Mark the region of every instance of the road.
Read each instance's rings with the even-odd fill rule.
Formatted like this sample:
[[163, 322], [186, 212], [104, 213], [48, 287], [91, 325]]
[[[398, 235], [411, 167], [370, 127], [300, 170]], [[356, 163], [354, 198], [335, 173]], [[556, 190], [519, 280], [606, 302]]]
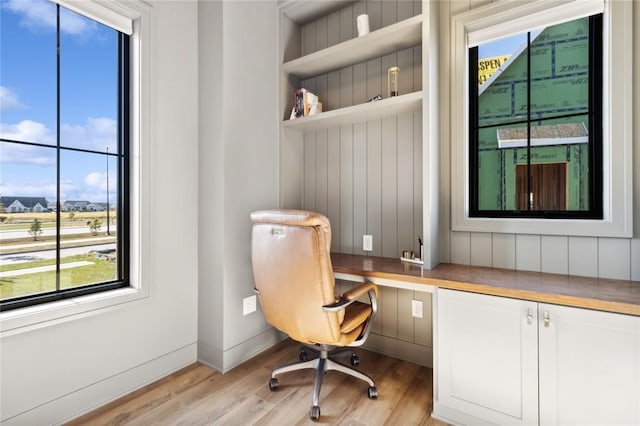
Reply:
[[[6, 230], [0, 231], [0, 240], [5, 240], [23, 238], [28, 238], [31, 236], [28, 230], [24, 229], [22, 230]], [[87, 234], [91, 232], [88, 226], [69, 227], [62, 227], [60, 231], [60, 235], [81, 234]], [[55, 228], [43, 228], [40, 236], [55, 236]], [[99, 231], [106, 231], [106, 224], [103, 223]], [[112, 232], [116, 230], [116, 227], [112, 225], [110, 228]]]
[[[0, 267], [3, 265], [8, 265], [47, 259], [54, 259], [56, 255], [56, 250], [43, 250], [41, 251], [37, 251], [21, 253], [0, 255]], [[87, 253], [93, 250], [116, 249], [116, 243], [107, 243], [105, 244], [99, 244], [81, 247], [65, 248], [61, 250], [61, 257], [64, 257]]]

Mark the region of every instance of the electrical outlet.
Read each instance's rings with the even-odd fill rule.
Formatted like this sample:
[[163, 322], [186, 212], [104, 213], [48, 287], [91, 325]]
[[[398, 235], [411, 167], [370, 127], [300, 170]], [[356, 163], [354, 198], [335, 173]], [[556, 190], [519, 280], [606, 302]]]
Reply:
[[243, 315], [247, 315], [251, 313], [256, 311], [257, 308], [256, 303], [256, 297], [257, 296], [253, 295], [243, 299]]
[[372, 251], [373, 249], [373, 244], [372, 235], [363, 235], [363, 251]]
[[412, 316], [416, 318], [423, 318], [423, 302], [420, 300], [412, 300]]

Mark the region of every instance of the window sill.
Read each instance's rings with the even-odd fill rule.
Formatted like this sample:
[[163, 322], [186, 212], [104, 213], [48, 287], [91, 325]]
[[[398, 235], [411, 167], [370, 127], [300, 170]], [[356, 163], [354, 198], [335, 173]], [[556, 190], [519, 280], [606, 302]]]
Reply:
[[148, 297], [148, 291], [130, 287], [68, 299], [55, 302], [12, 310], [0, 314], [0, 337], [4, 337], [55, 325], [104, 312], [106, 310], [112, 309], [119, 305]]

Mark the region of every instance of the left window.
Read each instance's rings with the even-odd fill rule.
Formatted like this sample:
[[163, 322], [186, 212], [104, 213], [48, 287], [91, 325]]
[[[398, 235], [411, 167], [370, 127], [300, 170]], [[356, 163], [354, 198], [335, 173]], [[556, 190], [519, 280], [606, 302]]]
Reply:
[[0, 276], [0, 310], [6, 310], [129, 286], [128, 244], [129, 208], [129, 35], [49, 1], [1, 0], [0, 5], [0, 29], [3, 42], [0, 57]]

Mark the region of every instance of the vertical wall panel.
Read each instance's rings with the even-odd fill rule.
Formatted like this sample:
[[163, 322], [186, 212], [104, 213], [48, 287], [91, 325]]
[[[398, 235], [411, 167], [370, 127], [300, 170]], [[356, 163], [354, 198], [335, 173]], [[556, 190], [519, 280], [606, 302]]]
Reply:
[[382, 334], [388, 337], [398, 338], [398, 289], [390, 287], [379, 287], [380, 292], [383, 296], [384, 302], [382, 320]]
[[340, 229], [340, 234], [333, 237], [340, 240], [340, 247], [338, 251], [344, 253], [354, 253], [354, 209], [353, 204], [354, 200], [353, 185], [353, 125], [343, 126], [340, 130]]
[[541, 236], [541, 272], [561, 274], [568, 274], [568, 267], [569, 263], [568, 258], [568, 237], [564, 236]]
[[[399, 94], [401, 95], [410, 93], [414, 91], [414, 48], [408, 48], [397, 53], [397, 58], [396, 65], [400, 68], [399, 79]], [[385, 68], [385, 74], [387, 69], [389, 68]]]
[[403, 250], [415, 250], [415, 241], [422, 230], [414, 230], [414, 185], [413, 130], [413, 114], [403, 114], [398, 116], [397, 121], [397, 230], [398, 252], [395, 256], [399, 256]]
[[432, 318], [431, 314], [432, 298], [432, 293], [420, 292], [415, 291], [413, 298], [416, 300], [421, 300], [423, 303], [423, 318], [414, 318], [414, 335], [413, 339], [414, 343], [430, 347], [432, 347]]
[[315, 46], [316, 51], [324, 49], [328, 46], [328, 19], [326, 16], [319, 19], [315, 22], [315, 35], [316, 39]]
[[596, 237], [573, 237], [569, 237], [569, 275], [575, 275], [597, 277], [598, 275], [598, 242]]
[[327, 110], [331, 110], [340, 108], [341, 102], [341, 84], [340, 79], [341, 71], [335, 71], [328, 74], [327, 79], [327, 93], [325, 98], [319, 102], [323, 102], [323, 108], [326, 108]]
[[414, 320], [412, 315], [411, 306], [414, 293], [412, 290], [398, 289], [397, 294], [397, 312], [398, 316], [397, 331], [397, 338], [404, 341], [413, 342], [414, 338]]
[[492, 258], [492, 237], [491, 233], [470, 233], [470, 264], [474, 266], [478, 266], [491, 267], [493, 263]]
[[316, 211], [316, 205], [315, 201], [316, 197], [316, 152], [315, 132], [309, 131], [310, 132], [305, 132], [303, 141], [304, 143], [304, 184], [303, 205], [305, 209]]
[[328, 152], [327, 141], [327, 130], [316, 131], [316, 186], [315, 207], [317, 211], [327, 215], [328, 196], [327, 179], [328, 173], [327, 150]]
[[341, 31], [340, 24], [340, 12], [335, 12], [327, 17], [327, 43], [328, 47], [334, 46], [340, 42], [340, 35]]
[[382, 11], [382, 0], [368, 0], [366, 3], [366, 12], [369, 16], [370, 30], [372, 32], [377, 30], [381, 28], [382, 16], [381, 17]]
[[471, 245], [470, 240], [470, 232], [452, 232], [451, 239], [451, 263], [465, 265], [469, 265], [471, 262], [471, 258], [470, 249]]
[[419, 246], [415, 239], [419, 233], [423, 239], [425, 237], [422, 235], [423, 227], [423, 163], [422, 159], [423, 155], [422, 130], [422, 111], [413, 113], [413, 144], [414, 159], [413, 163], [414, 183], [414, 230], [414, 234], [412, 238], [414, 244], [414, 251], [419, 252]]
[[356, 250], [356, 253], [362, 254], [362, 236], [367, 233], [367, 130], [366, 123], [359, 123], [354, 125], [353, 144], [353, 208], [354, 232], [353, 239]]
[[331, 251], [339, 251], [341, 243], [339, 238], [342, 233], [342, 229], [340, 205], [340, 187], [341, 181], [340, 176], [341, 162], [340, 158], [341, 146], [341, 141], [340, 128], [333, 128], [328, 130], [327, 137], [327, 192], [327, 211], [332, 230]]
[[515, 238], [515, 234], [492, 234], [493, 262], [493, 267], [507, 269], [515, 269], [516, 263], [515, 254], [516, 256]]
[[397, 20], [398, 22], [409, 18], [414, 16], [414, 6], [415, 2], [411, 1], [399, 0], [396, 5], [397, 11]]
[[367, 121], [367, 186], [366, 190], [367, 194], [367, 213], [366, 217], [367, 229], [367, 233], [373, 236], [373, 250], [371, 254], [376, 256], [380, 256], [382, 252], [381, 248], [382, 234], [382, 213], [381, 209], [382, 203], [382, 149], [381, 126], [381, 120]]
[[350, 8], [345, 8], [339, 11], [340, 27], [339, 34], [340, 42], [343, 42], [353, 38], [354, 34], [355, 23], [355, 18], [353, 12], [353, 7], [348, 7]]
[[381, 192], [382, 200], [382, 218], [381, 253], [383, 257], [397, 257], [399, 253], [398, 248], [397, 230], [398, 226], [397, 207], [397, 130], [396, 117], [387, 117], [382, 120], [382, 184]]
[[640, 281], [640, 239], [636, 238], [631, 240], [631, 279], [635, 281]]
[[393, 24], [397, 22], [397, 3], [392, 1], [383, 1], [381, 5], [381, 26], [384, 27]]
[[353, 104], [359, 104], [365, 102], [369, 99], [367, 96], [367, 67], [366, 63], [362, 63], [353, 66]]
[[630, 263], [631, 257], [631, 240], [619, 238], [599, 238], [598, 243], [598, 276], [602, 278], [629, 280], [631, 273], [631, 267]]
[[539, 272], [541, 268], [540, 253], [540, 235], [516, 235], [516, 269], [521, 270], [534, 271]]

